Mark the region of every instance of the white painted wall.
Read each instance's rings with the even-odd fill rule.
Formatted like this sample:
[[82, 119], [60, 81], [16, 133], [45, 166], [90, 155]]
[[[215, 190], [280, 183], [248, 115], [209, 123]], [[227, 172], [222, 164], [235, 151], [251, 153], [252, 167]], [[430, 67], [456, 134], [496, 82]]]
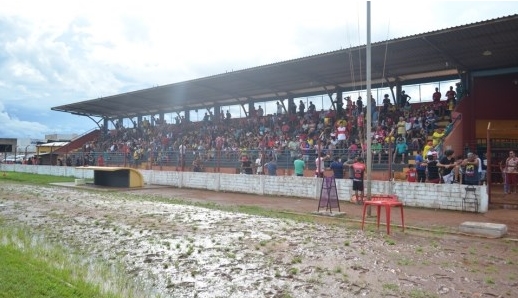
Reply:
[[[143, 175], [145, 184], [152, 185], [163, 185], [181, 188], [190, 188], [216, 191], [237, 192], [264, 195], [297, 197], [310, 198], [318, 200], [321, 192], [322, 180], [317, 178], [309, 177], [283, 176], [266, 176], [235, 174], [182, 172], [147, 170], [139, 170]], [[408, 206], [437, 209], [462, 210], [462, 199], [466, 196], [465, 185], [453, 184], [440, 184], [379, 181], [371, 181], [371, 194], [395, 194]], [[25, 165], [11, 164], [0, 164], [0, 170], [7, 172], [22, 172], [38, 174], [45, 174], [59, 176], [68, 176], [78, 178], [93, 179], [93, 170], [71, 167]], [[352, 187], [352, 181], [348, 179], [335, 180], [339, 200], [349, 200], [353, 194]], [[483, 213], [488, 211], [487, 186], [477, 186], [476, 194], [479, 201], [478, 212]], [[467, 210], [474, 211], [474, 206], [469, 203]]]

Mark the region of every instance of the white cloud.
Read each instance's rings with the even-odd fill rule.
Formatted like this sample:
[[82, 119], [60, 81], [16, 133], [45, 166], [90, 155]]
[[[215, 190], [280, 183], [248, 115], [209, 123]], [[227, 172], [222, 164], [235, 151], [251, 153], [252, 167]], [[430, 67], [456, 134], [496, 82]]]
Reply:
[[32, 136], [36, 137], [38, 136], [42, 136], [45, 132], [49, 131], [49, 128], [43, 124], [37, 122], [25, 121], [20, 120], [14, 116], [10, 115], [5, 109], [2, 103], [0, 101], [0, 123], [3, 123], [0, 126], [0, 136], [4, 137], [19, 138], [24, 138]]
[[[0, 100], [3, 104], [2, 120], [11, 121], [12, 131], [18, 131], [13, 126], [21, 127], [33, 121], [15, 119], [30, 119], [38, 114], [45, 123], [33, 126], [43, 131], [48, 127], [61, 130], [74, 127], [77, 121], [62, 123], [74, 118], [64, 113], [51, 112], [50, 108], [59, 105], [212, 75], [336, 50], [366, 43], [366, 2], [330, 0], [317, 3], [313, 1], [279, 1], [267, 0], [256, 2], [234, 0], [208, 1], [201, 0], [168, 2], [155, 0], [145, 1], [71, 1], [59, 0], [37, 1], [24, 0], [12, 1], [1, 0], [0, 23], [3, 29], [0, 39]], [[372, 1], [371, 6], [372, 42], [416, 34], [517, 13], [516, 2], [410, 2]]]

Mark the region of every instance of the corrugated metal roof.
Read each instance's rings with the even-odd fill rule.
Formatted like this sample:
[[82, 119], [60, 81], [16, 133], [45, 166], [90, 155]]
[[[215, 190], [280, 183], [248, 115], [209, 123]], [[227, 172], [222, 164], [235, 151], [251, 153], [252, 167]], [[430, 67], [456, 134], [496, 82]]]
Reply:
[[[111, 119], [206, 108], [260, 101], [275, 100], [362, 89], [366, 85], [365, 78], [366, 45], [355, 47], [212, 76], [80, 102], [55, 107], [51, 110]], [[518, 15], [504, 17], [375, 43], [371, 45], [372, 83], [374, 87], [382, 83], [386, 86], [386, 80], [404, 83], [413, 80], [425, 80], [434, 81], [440, 78], [452, 78], [463, 72], [517, 67], [518, 63]]]

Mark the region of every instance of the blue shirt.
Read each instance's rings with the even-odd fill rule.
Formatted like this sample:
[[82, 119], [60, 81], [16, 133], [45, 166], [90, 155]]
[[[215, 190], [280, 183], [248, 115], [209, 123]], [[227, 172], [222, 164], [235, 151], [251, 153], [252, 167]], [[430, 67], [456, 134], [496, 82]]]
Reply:
[[343, 164], [337, 161], [333, 161], [330, 165], [330, 167], [333, 171], [334, 175], [334, 177], [338, 179], [342, 179], [343, 177], [343, 168], [344, 170]]
[[266, 164], [267, 165], [268, 175], [275, 176], [276, 176], [277, 169], [277, 165], [275, 161], [271, 161]]
[[426, 170], [426, 166], [423, 166], [421, 165], [424, 161], [423, 157], [419, 154], [418, 155], [417, 154], [415, 158], [416, 164], [416, 170], [422, 171]]

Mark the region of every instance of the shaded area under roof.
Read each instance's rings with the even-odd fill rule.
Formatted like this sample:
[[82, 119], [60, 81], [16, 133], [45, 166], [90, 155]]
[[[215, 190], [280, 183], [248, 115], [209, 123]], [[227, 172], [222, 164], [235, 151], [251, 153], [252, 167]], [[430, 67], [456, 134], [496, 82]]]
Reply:
[[[365, 89], [365, 74], [366, 46], [360, 46], [297, 59], [176, 83], [54, 107], [51, 110], [87, 116], [115, 119], [207, 108], [256, 102], [334, 93], [338, 91], [351, 91]], [[457, 78], [459, 73], [464, 72], [509, 68], [518, 66], [518, 14], [495, 19], [371, 44], [372, 87], [391, 84], [397, 81], [403, 84]]]

